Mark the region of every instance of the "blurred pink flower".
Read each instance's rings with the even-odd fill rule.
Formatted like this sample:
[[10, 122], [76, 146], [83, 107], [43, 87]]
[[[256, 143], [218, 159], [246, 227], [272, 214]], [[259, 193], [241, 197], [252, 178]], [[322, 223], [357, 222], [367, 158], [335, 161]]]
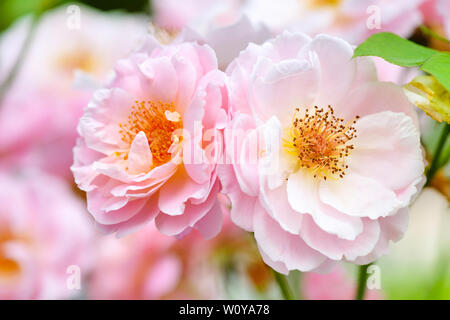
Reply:
[[[283, 273], [296, 269], [303, 271], [325, 271], [337, 261], [344, 260], [364, 265], [387, 252], [390, 239], [395, 242], [401, 238], [407, 227], [409, 203], [423, 183], [424, 166], [416, 115], [401, 88], [391, 83], [377, 81], [375, 68], [370, 58], [352, 58], [353, 49], [347, 42], [335, 37], [320, 35], [312, 39], [304, 35], [286, 32], [260, 46], [252, 44], [228, 67], [231, 123], [225, 133], [226, 155], [235, 165], [221, 167], [219, 175], [225, 192], [232, 201], [231, 218], [236, 224], [249, 231], [253, 231], [263, 258], [271, 267]], [[243, 135], [235, 135], [240, 129]]]
[[89, 283], [88, 297], [95, 299], [211, 299], [224, 297], [220, 282], [223, 276], [223, 259], [228, 259], [231, 255], [248, 249], [248, 245], [244, 245], [243, 241], [248, 239], [247, 234], [232, 224], [227, 217], [227, 198], [219, 194], [219, 200], [225, 217], [223, 231], [216, 237], [210, 241], [206, 241], [197, 233], [192, 232], [181, 240], [160, 234], [153, 224], [148, 224], [138, 231], [119, 239], [112, 237], [102, 237], [99, 242], [96, 264]]
[[160, 299], [172, 293], [178, 286], [183, 274], [183, 262], [173, 249], [176, 239], [162, 235], [151, 225], [147, 225], [138, 232], [121, 239], [105, 237], [99, 240], [98, 250], [95, 267], [91, 275], [87, 294], [90, 299]]
[[[22, 87], [26, 85], [33, 88], [51, 89], [70, 96], [74, 94], [73, 90], [74, 74], [78, 71], [91, 74], [93, 82], [101, 83], [111, 76], [111, 67], [115, 61], [133, 51], [147, 31], [146, 19], [144, 15], [137, 15], [118, 13], [106, 13], [81, 4], [77, 4], [78, 11], [71, 11], [68, 4], [46, 12], [41, 18], [36, 28], [32, 42], [15, 81], [16, 85]], [[27, 16], [16, 22], [7, 30], [3, 33], [0, 39], [0, 58], [2, 65], [0, 79], [8, 72], [21, 49], [31, 23], [31, 17]], [[122, 41], [117, 41], [118, 37]]]
[[239, 11], [240, 5], [239, 0], [160, 0], [156, 0], [151, 2], [155, 17], [154, 18], [156, 24], [163, 28], [170, 30], [180, 30], [199, 19], [203, 19], [210, 12], [214, 13], [218, 22], [228, 23], [235, 18], [235, 12]]
[[56, 178], [35, 173], [0, 173], [1, 198], [0, 223], [0, 299], [63, 299], [73, 297], [80, 293], [79, 288], [69, 286], [70, 271], [69, 266], [79, 267], [80, 276], [86, 275], [91, 267], [92, 229], [88, 214], [84, 209], [82, 202], [73, 195], [65, 183]]
[[[69, 13], [66, 6], [45, 13], [39, 23], [29, 49], [13, 85], [0, 105], [0, 165], [29, 166], [36, 167], [65, 178], [71, 178], [70, 166], [73, 161], [73, 149], [77, 136], [76, 127], [84, 107], [88, 102], [94, 87], [109, 78], [113, 62], [132, 50], [137, 44], [139, 38], [146, 30], [145, 20], [143, 16], [120, 14], [107, 14], [82, 5], [77, 5], [80, 10], [79, 26], [69, 24], [74, 13]], [[0, 73], [0, 81], [7, 75], [20, 51], [30, 25], [30, 16], [19, 20], [0, 37], [0, 59], [2, 66]], [[88, 81], [84, 88], [74, 89], [74, 74]], [[122, 41], [117, 41], [118, 36]]]
[[[75, 161], [72, 170], [79, 188], [87, 192], [88, 209], [102, 228], [108, 232], [117, 232], [119, 236], [131, 231], [154, 219], [158, 230], [167, 235], [183, 235], [193, 228], [198, 229], [207, 239], [215, 236], [220, 230], [222, 223], [222, 214], [217, 200], [220, 184], [217, 178], [215, 158], [222, 155], [222, 130], [226, 122], [227, 92], [225, 85], [225, 75], [217, 69], [217, 61], [213, 50], [208, 46], [195, 43], [186, 43], [163, 46], [150, 36], [140, 51], [116, 63], [116, 77], [107, 87], [97, 91], [87, 107], [78, 127], [80, 137], [74, 150]], [[203, 140], [204, 134], [208, 135], [208, 141]]]
[[[340, 0], [334, 1], [312, 0], [305, 1], [289, 0], [272, 1], [268, 0], [250, 0], [246, 6], [246, 12], [252, 19], [263, 22], [276, 32], [280, 32], [285, 29], [304, 32], [312, 36], [322, 32], [338, 36], [353, 44], [358, 44], [374, 33], [384, 31], [390, 31], [407, 38], [421, 22], [422, 18], [418, 7], [423, 0]], [[378, 12], [380, 25], [376, 26], [374, 17]]]
[[71, 177], [70, 167], [73, 161], [73, 154], [72, 150], [75, 144], [77, 136], [76, 127], [78, 121], [82, 114], [82, 106], [87, 100], [87, 93], [81, 93], [66, 100], [56, 97], [54, 93], [49, 91], [30, 89], [25, 97], [20, 90], [15, 90], [7, 95], [0, 104], [0, 166], [11, 169], [18, 167], [29, 167], [38, 168], [46, 172], [66, 178]]
[[[343, 0], [340, 5], [332, 23], [327, 29], [322, 31], [342, 37], [347, 41], [353, 44], [358, 44], [374, 33], [383, 32], [392, 32], [406, 38], [412, 35], [414, 31], [422, 22], [422, 16], [419, 9], [419, 6], [423, 0], [399, 0], [395, 1], [387, 0]], [[377, 18], [380, 22], [377, 26]]]
[[172, 32], [178, 32], [186, 27], [197, 33], [200, 39], [209, 45], [215, 50], [218, 60], [219, 67], [223, 69], [236, 57], [241, 50], [245, 49], [249, 42], [258, 43], [262, 43], [273, 35], [265, 25], [250, 19], [243, 10], [243, 1], [238, 0], [156, 0], [152, 2], [154, 16], [154, 20], [157, 25]]
[[[347, 274], [345, 269], [337, 265], [329, 274], [321, 274], [310, 272], [302, 274], [302, 297], [309, 300], [351, 300], [355, 298], [356, 288], [356, 282]], [[374, 290], [366, 289], [364, 300], [378, 300], [382, 299], [381, 290], [372, 289]]]

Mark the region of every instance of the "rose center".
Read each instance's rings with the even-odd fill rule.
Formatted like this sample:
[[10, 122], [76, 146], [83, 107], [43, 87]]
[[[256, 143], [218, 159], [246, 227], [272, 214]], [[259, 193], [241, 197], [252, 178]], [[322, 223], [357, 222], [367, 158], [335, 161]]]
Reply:
[[345, 162], [348, 156], [355, 147], [349, 142], [356, 137], [356, 130], [354, 126], [359, 116], [356, 116], [354, 120], [344, 123], [344, 119], [336, 117], [332, 107], [328, 106], [327, 110], [319, 109], [316, 105], [312, 114], [307, 108], [305, 113], [302, 117], [298, 108], [294, 114], [288, 137], [283, 139], [283, 145], [287, 153], [296, 156], [298, 163], [298, 168], [304, 168], [310, 171], [314, 177], [323, 178], [325, 181], [327, 178], [336, 179], [343, 178], [348, 167]]
[[83, 49], [73, 50], [74, 51], [67, 52], [59, 56], [56, 60], [58, 67], [62, 70], [72, 75], [73, 70], [79, 69], [85, 72], [93, 73], [95, 70], [98, 63], [92, 54], [92, 53], [87, 50]]
[[173, 103], [167, 103], [147, 101], [136, 101], [126, 123], [119, 124], [120, 128], [119, 132], [122, 136], [122, 141], [131, 144], [135, 136], [140, 132], [144, 132], [147, 138], [152, 155], [153, 161], [153, 166], [158, 166], [170, 161], [172, 154], [171, 146], [175, 143], [179, 143], [182, 135], [177, 135], [177, 130], [182, 129], [182, 123], [181, 116], [175, 111], [175, 107]]

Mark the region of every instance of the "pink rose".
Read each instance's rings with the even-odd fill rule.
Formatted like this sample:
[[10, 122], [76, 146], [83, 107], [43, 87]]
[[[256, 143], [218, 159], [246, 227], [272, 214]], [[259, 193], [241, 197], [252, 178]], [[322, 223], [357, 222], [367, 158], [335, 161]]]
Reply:
[[225, 75], [217, 69], [217, 61], [213, 50], [208, 46], [195, 43], [185, 43], [163, 46], [150, 36], [140, 51], [116, 63], [115, 70], [116, 76], [106, 88], [98, 90], [85, 110], [78, 127], [80, 137], [74, 150], [75, 159], [72, 168], [78, 187], [87, 192], [88, 209], [102, 228], [108, 232], [115, 232], [122, 235], [154, 219], [157, 227], [163, 233], [169, 235], [183, 235], [193, 228], [197, 229], [207, 238], [215, 236], [221, 228], [222, 214], [216, 197], [221, 185], [217, 177], [215, 159], [222, 155], [222, 130], [226, 122], [227, 92], [225, 85]]
[[374, 65], [369, 58], [352, 59], [353, 49], [347, 42], [335, 37], [320, 35], [313, 39], [304, 35], [286, 32], [260, 46], [250, 44], [228, 68], [231, 122], [225, 133], [226, 154], [232, 165], [220, 167], [220, 175], [224, 190], [232, 201], [231, 218], [236, 224], [249, 231], [253, 231], [261, 253], [266, 263], [279, 272], [286, 273], [291, 269], [325, 271], [337, 261], [345, 260], [360, 264], [371, 262], [387, 252], [389, 241], [398, 241], [406, 230], [408, 218], [408, 205], [423, 182], [424, 165], [416, 116], [402, 89], [392, 83], [378, 82]]
[[159, 26], [166, 29], [175, 34], [186, 28], [196, 33], [201, 40], [209, 45], [215, 50], [218, 60], [219, 67], [224, 70], [230, 62], [246, 47], [249, 42], [258, 43], [262, 43], [273, 35], [265, 25], [257, 21], [250, 19], [246, 13], [240, 0], [156, 0], [152, 2], [155, 23]]
[[1, 185], [0, 236], [0, 299], [66, 299], [80, 294], [82, 277], [88, 273], [91, 266], [91, 253], [92, 227], [82, 202], [73, 195], [65, 183], [56, 178], [36, 173], [8, 173], [2, 172], [0, 176]]

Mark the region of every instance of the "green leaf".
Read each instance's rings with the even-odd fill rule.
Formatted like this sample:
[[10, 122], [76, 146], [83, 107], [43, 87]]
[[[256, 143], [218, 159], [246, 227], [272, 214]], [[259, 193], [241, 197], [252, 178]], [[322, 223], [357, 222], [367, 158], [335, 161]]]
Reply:
[[54, 7], [60, 4], [67, 2], [69, 0], [29, 0], [25, 1], [9, 0], [0, 0], [0, 32], [10, 26], [15, 20], [24, 15], [41, 12]]
[[450, 91], [450, 54], [442, 52], [443, 53], [437, 53], [429, 58], [429, 59], [425, 61], [421, 69], [431, 74], [445, 87], [447, 91]]
[[425, 61], [438, 52], [438, 51], [415, 44], [415, 43], [388, 32], [382, 32], [373, 35], [357, 47], [354, 53], [354, 57], [361, 56], [377, 56], [382, 58], [391, 63], [405, 67], [413, 67], [422, 65]]

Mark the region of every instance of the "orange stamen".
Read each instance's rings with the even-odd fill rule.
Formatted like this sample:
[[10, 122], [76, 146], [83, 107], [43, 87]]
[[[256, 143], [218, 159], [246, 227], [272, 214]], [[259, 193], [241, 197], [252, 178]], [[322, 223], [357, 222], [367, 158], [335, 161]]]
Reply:
[[283, 145], [288, 153], [297, 156], [299, 168], [305, 168], [311, 172], [314, 177], [335, 179], [343, 178], [348, 165], [346, 165], [345, 160], [354, 148], [353, 144], [349, 144], [349, 141], [356, 138], [356, 130], [354, 126], [359, 116], [352, 120], [344, 124], [344, 119], [335, 117], [333, 108], [329, 105], [327, 110], [314, 106], [314, 114], [310, 114], [307, 108], [304, 117], [300, 117], [300, 110], [297, 108], [292, 120], [292, 127], [290, 131], [288, 139], [283, 139]]
[[[176, 116], [177, 114], [173, 103], [168, 103], [148, 101], [136, 101], [126, 123], [119, 123], [120, 129], [119, 133], [122, 135], [122, 141], [131, 144], [135, 136], [140, 132], [144, 132], [148, 140], [153, 159], [153, 167], [158, 166], [170, 161], [171, 157], [169, 150], [172, 144], [174, 131], [182, 128], [182, 123], [181, 118]], [[127, 159], [127, 154], [124, 158]]]

